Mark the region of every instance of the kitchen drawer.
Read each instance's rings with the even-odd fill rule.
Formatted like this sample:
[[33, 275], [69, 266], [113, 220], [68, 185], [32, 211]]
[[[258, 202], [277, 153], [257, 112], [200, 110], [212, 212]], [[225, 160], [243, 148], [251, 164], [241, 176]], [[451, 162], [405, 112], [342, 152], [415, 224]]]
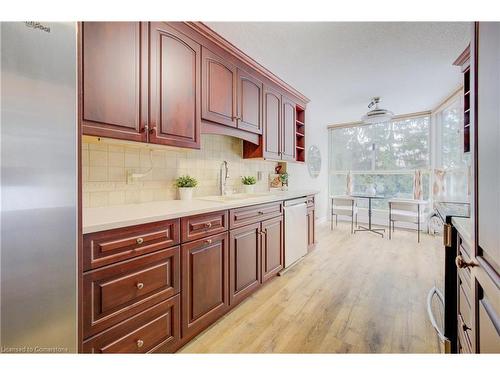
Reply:
[[182, 243], [217, 234], [228, 230], [228, 211], [220, 211], [211, 213], [198, 215], [187, 217], [181, 219], [181, 233]]
[[83, 314], [84, 336], [89, 337], [155, 304], [180, 292], [180, 248], [177, 246], [150, 254], [145, 255], [96, 270], [88, 272], [83, 275]]
[[274, 202], [272, 203], [239, 208], [230, 210], [230, 229], [235, 228], [243, 226], [248, 224], [252, 224], [257, 222], [275, 217], [283, 214], [283, 206], [282, 202]]
[[83, 265], [84, 271], [100, 267], [173, 246], [179, 244], [180, 232], [178, 219], [158, 222], [105, 231], [84, 235], [83, 244]]
[[180, 338], [180, 296], [176, 295], [168, 300], [161, 302], [93, 337], [83, 343], [83, 353], [144, 353], [156, 351], [161, 352], [170, 352], [175, 350]]
[[314, 207], [315, 203], [315, 196], [313, 195], [311, 196], [307, 196], [306, 201], [307, 207], [309, 208]]

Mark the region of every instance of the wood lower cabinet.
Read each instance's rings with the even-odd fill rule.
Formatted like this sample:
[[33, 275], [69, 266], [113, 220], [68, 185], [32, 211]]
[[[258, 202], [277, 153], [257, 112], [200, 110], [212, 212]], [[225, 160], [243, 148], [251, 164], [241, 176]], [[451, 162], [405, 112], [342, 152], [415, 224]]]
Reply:
[[211, 324], [227, 311], [229, 304], [229, 259], [228, 232], [183, 244], [181, 249], [182, 255], [182, 339], [192, 337]]
[[284, 225], [283, 216], [278, 216], [278, 217], [261, 222], [261, 239], [262, 243], [261, 247], [262, 251], [261, 270], [262, 275], [261, 279], [263, 283], [277, 275], [278, 272], [284, 268]]
[[88, 340], [83, 343], [83, 353], [139, 353], [162, 352], [172, 352], [176, 350], [181, 338], [180, 319], [180, 296], [178, 295], [151, 307], [136, 315], [118, 324], [112, 328]]
[[277, 275], [284, 266], [284, 230], [283, 201], [274, 202], [214, 212], [93, 233], [84, 235], [81, 260], [80, 286], [79, 293], [80, 307], [79, 329], [81, 334], [80, 351], [88, 353], [143, 353], [175, 351], [257, 290], [264, 283]]
[[200, 133], [201, 119], [200, 115], [201, 95], [200, 75], [201, 55], [201, 46], [164, 22], [151, 22], [150, 27], [150, 74], [151, 94], [150, 105], [151, 117], [149, 141], [156, 144], [193, 148], [200, 148]]
[[260, 286], [261, 278], [261, 223], [256, 223], [237, 229], [231, 230], [229, 234], [230, 241], [229, 252], [230, 292], [230, 304], [234, 305], [240, 302], [253, 292]]
[[203, 119], [231, 127], [237, 127], [235, 81], [236, 83], [236, 67], [208, 49], [203, 47], [202, 52], [202, 89], [203, 93], [202, 100], [202, 115]]
[[83, 22], [80, 28], [80, 88], [81, 122], [83, 134], [114, 138], [126, 140], [146, 142], [147, 138], [145, 126], [148, 122], [148, 36], [147, 23], [137, 22]]
[[89, 337], [102, 331], [142, 311], [163, 300], [171, 297], [180, 292], [180, 262], [179, 245], [171, 248], [145, 255], [85, 273], [83, 277], [83, 331], [84, 337]]

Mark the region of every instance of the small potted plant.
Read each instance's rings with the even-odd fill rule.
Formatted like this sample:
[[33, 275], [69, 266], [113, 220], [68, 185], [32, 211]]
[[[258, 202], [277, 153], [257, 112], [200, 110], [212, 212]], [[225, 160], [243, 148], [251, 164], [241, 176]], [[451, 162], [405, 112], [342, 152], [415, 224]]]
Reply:
[[282, 190], [287, 190], [288, 188], [288, 180], [289, 176], [286, 172], [279, 175], [281, 183], [282, 183]]
[[245, 193], [249, 194], [254, 193], [254, 187], [256, 183], [256, 178], [252, 176], [243, 176], [242, 179], [242, 183], [244, 186]]
[[198, 184], [196, 179], [188, 175], [184, 175], [186, 176], [181, 176], [176, 179], [174, 183], [174, 186], [178, 188], [180, 201], [181, 200], [191, 200], [192, 196], [193, 190], [197, 185]]

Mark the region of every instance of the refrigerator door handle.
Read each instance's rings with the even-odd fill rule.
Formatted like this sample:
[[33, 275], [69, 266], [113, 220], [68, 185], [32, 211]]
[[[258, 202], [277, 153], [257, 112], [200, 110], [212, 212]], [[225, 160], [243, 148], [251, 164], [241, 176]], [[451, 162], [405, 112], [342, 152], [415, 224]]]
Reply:
[[437, 323], [436, 319], [432, 310], [432, 301], [435, 294], [441, 303], [444, 307], [444, 297], [441, 291], [435, 286], [431, 288], [427, 296], [427, 311], [429, 319], [438, 336], [440, 341], [444, 344], [445, 348], [445, 353], [450, 353], [450, 340], [445, 336]]

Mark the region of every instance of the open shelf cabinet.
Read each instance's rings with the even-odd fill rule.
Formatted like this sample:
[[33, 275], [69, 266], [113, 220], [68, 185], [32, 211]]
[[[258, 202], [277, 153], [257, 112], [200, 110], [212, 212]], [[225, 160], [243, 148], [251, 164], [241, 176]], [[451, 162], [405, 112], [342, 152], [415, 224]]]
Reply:
[[296, 151], [296, 162], [305, 162], [305, 147], [306, 143], [305, 142], [305, 110], [301, 107], [297, 105], [296, 108], [296, 131], [295, 129], [296, 139], [295, 145]]

